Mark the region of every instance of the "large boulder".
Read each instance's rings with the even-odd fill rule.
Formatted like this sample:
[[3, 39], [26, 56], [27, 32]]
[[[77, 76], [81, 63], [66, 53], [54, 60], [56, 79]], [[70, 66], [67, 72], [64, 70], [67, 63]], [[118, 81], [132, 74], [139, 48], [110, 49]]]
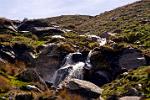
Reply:
[[68, 80], [70, 81], [68, 82], [66, 87], [70, 90], [70, 91], [75, 92], [90, 98], [96, 98], [100, 97], [100, 96], [102, 93], [102, 89], [97, 86], [94, 84], [90, 82], [82, 80], [76, 79], [70, 79], [72, 80]]
[[37, 20], [33, 19], [33, 20], [24, 19], [20, 24], [19, 26], [18, 24], [18, 30], [21, 31], [31, 31], [33, 27], [47, 27], [47, 25], [48, 27], [47, 22], [41, 20]]
[[45, 82], [39, 75], [35, 69], [28, 69], [24, 71], [18, 75], [17, 76], [19, 80], [26, 82], [33, 82], [34, 85], [35, 83], [36, 87], [37, 85], [39, 89], [44, 90], [48, 89], [46, 83]]
[[146, 60], [144, 56], [141, 51], [138, 50], [133, 48], [127, 48], [121, 51], [123, 52], [121, 53], [118, 61], [119, 65], [121, 68], [126, 68], [124, 69], [130, 70], [136, 68], [140, 66], [146, 65]]
[[90, 75], [89, 81], [91, 81], [98, 85], [102, 85], [109, 82], [117, 77], [117, 76], [125, 71], [128, 71], [138, 67], [146, 65], [146, 60], [142, 52], [137, 49], [129, 47], [125, 48], [124, 47], [120, 48], [101, 47], [93, 49], [91, 55], [90, 60], [92, 67], [92, 71]]
[[34, 49], [31, 47], [26, 45], [26, 44], [17, 43], [13, 45], [13, 50], [15, 54], [17, 60], [18, 59], [23, 61], [29, 66], [35, 66], [35, 62]]
[[63, 63], [63, 58], [64, 60], [65, 56], [71, 52], [74, 52], [74, 48], [68, 44], [62, 43], [61, 45], [60, 43], [56, 44], [52, 43], [53, 44], [46, 45], [41, 52], [38, 58], [37, 59], [36, 64], [36, 68], [38, 72], [43, 79], [48, 81], [52, 79], [52, 77], [56, 71], [56, 70], [60, 68]]

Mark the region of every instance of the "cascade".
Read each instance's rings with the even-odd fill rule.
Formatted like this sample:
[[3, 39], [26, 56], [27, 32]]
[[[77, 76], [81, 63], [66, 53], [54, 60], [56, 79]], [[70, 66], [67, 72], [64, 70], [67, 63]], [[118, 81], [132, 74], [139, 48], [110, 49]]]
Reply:
[[73, 78], [82, 79], [83, 79], [83, 69], [85, 65], [86, 64], [82, 61], [79, 60], [81, 59], [76, 59], [79, 61], [74, 61], [73, 58], [74, 55], [79, 55], [77, 56], [82, 57], [82, 54], [79, 52], [74, 52], [76, 53], [71, 53], [66, 56], [65, 58], [65, 62], [63, 66], [57, 70], [53, 76], [52, 80], [51, 81], [51, 82], [55, 88], [59, 87], [59, 84], [61, 84], [61, 82], [67, 79]]

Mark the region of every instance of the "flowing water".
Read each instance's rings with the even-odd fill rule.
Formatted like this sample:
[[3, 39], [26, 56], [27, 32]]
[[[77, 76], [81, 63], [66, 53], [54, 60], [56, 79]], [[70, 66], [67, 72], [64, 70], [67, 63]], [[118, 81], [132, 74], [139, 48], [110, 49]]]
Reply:
[[54, 87], [58, 87], [59, 84], [66, 79], [75, 78], [79, 79], [83, 79], [83, 69], [85, 65], [85, 64], [84, 62], [79, 60], [79, 61], [76, 62], [72, 59], [73, 55], [82, 55], [81, 53], [77, 52], [73, 53], [71, 53], [66, 56], [65, 58], [65, 62], [63, 66], [57, 70], [53, 76], [52, 81], [51, 79], [51, 83], [52, 83]]
[[[80, 59], [83, 57], [81, 53], [79, 52], [71, 53], [66, 56], [64, 60], [65, 63], [62, 66], [62, 67], [57, 70], [53, 76], [52, 80], [50, 80], [53, 85], [53, 87], [57, 88], [61, 85], [64, 80], [68, 80], [72, 78], [83, 79], [84, 71], [84, 69], [86, 69], [90, 70], [92, 67], [90, 60], [91, 54], [92, 54], [92, 50], [91, 50], [88, 55], [86, 60], [84, 60], [84, 61]], [[101, 38], [97, 38], [99, 39], [97, 40], [100, 45], [100, 46], [105, 45], [106, 41], [106, 39]], [[73, 56], [76, 56], [74, 55], [78, 56], [74, 61]]]

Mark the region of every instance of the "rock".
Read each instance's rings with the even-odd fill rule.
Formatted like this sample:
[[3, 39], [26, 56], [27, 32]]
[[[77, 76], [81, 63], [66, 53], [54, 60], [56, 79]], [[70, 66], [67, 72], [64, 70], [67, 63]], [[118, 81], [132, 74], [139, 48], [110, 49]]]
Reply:
[[65, 33], [60, 29], [52, 27], [33, 27], [32, 30], [33, 34], [34, 33], [38, 36], [49, 35], [47, 34], [53, 35], [54, 33], [59, 35]]
[[33, 96], [30, 94], [18, 94], [17, 96], [16, 94], [15, 100], [33, 100]]
[[34, 49], [32, 47], [28, 46], [25, 44], [20, 43], [16, 43], [13, 45], [13, 49], [16, 55], [17, 54], [20, 55], [18, 54], [23, 54], [25, 52], [34, 52]]
[[135, 96], [127, 96], [119, 98], [119, 100], [145, 100], [141, 97]]
[[25, 19], [19, 24], [21, 25], [18, 25], [18, 30], [21, 31], [31, 31], [33, 27], [48, 27], [47, 22], [46, 22], [39, 20], [33, 20], [35, 19], [31, 20]]
[[100, 40], [100, 37], [96, 35], [87, 35], [88, 39], [88, 40], [97, 41], [99, 38]]
[[22, 44], [16, 43], [13, 47], [13, 49], [15, 53], [16, 59], [18, 59], [24, 61], [27, 65], [31, 67], [31, 66], [34, 67], [35, 66], [35, 62], [34, 49], [33, 48], [26, 45], [27, 44]]
[[40, 89], [33, 85], [28, 85], [24, 87], [26, 88], [26, 89], [31, 91], [32, 90], [38, 92], [42, 92]]
[[72, 56], [72, 60], [75, 62], [83, 61], [84, 59], [83, 60], [83, 55], [81, 53], [77, 53], [73, 55]]
[[38, 86], [39, 89], [43, 90], [47, 90], [48, 88], [45, 82], [40, 76], [35, 69], [28, 69], [24, 71], [18, 75], [17, 76], [18, 79], [25, 82], [32, 82], [37, 86]]
[[54, 35], [50, 38], [55, 39], [64, 39], [66, 38], [60, 35]]
[[8, 46], [9, 47], [5, 46], [1, 46], [0, 49], [0, 56], [1, 58], [10, 62], [13, 63], [15, 62], [15, 58], [16, 56], [12, 48]]
[[116, 95], [112, 95], [108, 96], [109, 97], [105, 100], [118, 100], [120, 98]]
[[94, 84], [90, 82], [82, 80], [76, 79], [72, 79], [68, 81], [70, 82], [67, 83], [67, 87], [70, 91], [74, 91], [75, 93], [75, 91], [80, 94], [82, 95], [86, 95], [84, 96], [91, 98], [96, 98], [100, 97], [100, 96], [102, 93], [102, 89], [97, 86]]
[[63, 59], [67, 56], [66, 55], [70, 53], [70, 52], [75, 52], [73, 51], [72, 51], [72, 47], [70, 48], [71, 47], [67, 45], [69, 44], [56, 44], [52, 43], [54, 44], [50, 44], [44, 47], [41, 52], [38, 58], [37, 57], [36, 66], [37, 71], [40, 75], [46, 82], [47, 79], [47, 81], [52, 79], [52, 77], [57, 69], [59, 69], [63, 63]]
[[125, 95], [130, 96], [138, 96], [140, 94], [138, 90], [135, 88], [127, 88], [127, 93], [126, 91]]
[[111, 80], [115, 79], [118, 74], [121, 70], [121, 68], [119, 68], [117, 60], [118, 60], [118, 56], [119, 54], [112, 49], [111, 48], [103, 47], [98, 47], [100, 48], [96, 48], [93, 50], [92, 51], [91, 55], [90, 60], [92, 67], [89, 81], [94, 82], [94, 84], [98, 85], [102, 85], [106, 83], [111, 81]]
[[110, 77], [112, 76], [108, 73], [110, 72], [102, 71], [97, 71], [92, 75], [91, 76], [91, 82], [92, 82], [99, 86], [103, 85], [111, 81]]
[[9, 19], [4, 18], [0, 18], [0, 29], [6, 29], [10, 30], [14, 32], [17, 32], [17, 30], [14, 24], [14, 21], [13, 21]]
[[142, 66], [146, 65], [146, 61], [144, 55], [142, 55], [142, 54], [139, 50], [132, 48], [127, 48], [121, 51], [123, 52], [120, 54], [119, 62], [118, 60], [119, 64], [119, 66], [122, 68], [127, 68], [125, 69], [130, 70], [136, 68], [140, 66]]
[[35, 70], [29, 69], [24, 71], [23, 72], [18, 75], [17, 74], [18, 79], [26, 82], [33, 82], [40, 81], [40, 78], [38, 74]]

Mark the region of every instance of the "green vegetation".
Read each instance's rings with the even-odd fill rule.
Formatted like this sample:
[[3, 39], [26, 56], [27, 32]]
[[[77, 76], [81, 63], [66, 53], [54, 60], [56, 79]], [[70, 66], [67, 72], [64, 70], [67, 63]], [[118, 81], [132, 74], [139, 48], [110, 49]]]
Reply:
[[36, 36], [31, 34], [31, 33], [24, 34], [18, 33], [7, 33], [9, 34], [6, 33], [4, 34], [0, 34], [0, 42], [1, 40], [0, 45], [6, 45], [11, 46], [15, 44], [16, 43], [22, 43], [27, 45], [28, 46], [35, 48], [45, 43], [45, 41], [39, 41]]
[[106, 98], [105, 99], [109, 96], [111, 95], [115, 95], [120, 96], [120, 97], [126, 95], [124, 94], [128, 94], [130, 89], [132, 88], [136, 88], [138, 90], [139, 94], [143, 94], [146, 98], [150, 98], [150, 93], [149, 95], [150, 91], [150, 66], [144, 66], [132, 71], [130, 71], [128, 75], [122, 75], [115, 80], [110, 83], [105, 85], [102, 87], [104, 90], [102, 94], [102, 97]]

